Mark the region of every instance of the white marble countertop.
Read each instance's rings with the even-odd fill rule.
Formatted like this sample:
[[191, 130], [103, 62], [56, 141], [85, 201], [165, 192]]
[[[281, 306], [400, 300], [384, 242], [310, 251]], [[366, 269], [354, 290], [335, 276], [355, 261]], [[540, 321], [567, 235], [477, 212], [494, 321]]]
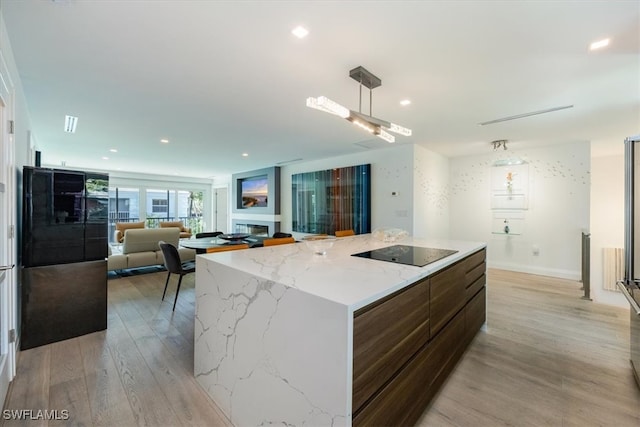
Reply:
[[[244, 250], [197, 255], [198, 262], [210, 262], [219, 263], [268, 280], [347, 306], [354, 311], [371, 303], [443, 268], [486, 246], [485, 242], [476, 242], [449, 240], [428, 240], [409, 238], [396, 242], [383, 242], [374, 239], [370, 234], [339, 238], [325, 256], [312, 253], [303, 242]], [[389, 246], [395, 244], [457, 250], [457, 253], [423, 267], [419, 267], [351, 256], [356, 253]]]

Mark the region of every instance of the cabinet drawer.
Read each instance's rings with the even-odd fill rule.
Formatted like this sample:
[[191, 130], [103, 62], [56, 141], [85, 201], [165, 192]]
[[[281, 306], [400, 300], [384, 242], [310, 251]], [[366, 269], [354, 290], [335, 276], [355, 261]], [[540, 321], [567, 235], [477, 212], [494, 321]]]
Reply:
[[430, 401], [455, 365], [465, 349], [464, 334], [465, 322], [464, 313], [460, 312], [447, 326], [445, 330], [434, 340], [422, 349], [392, 381], [363, 408], [353, 419], [353, 426], [378, 426], [413, 425], [419, 418]]
[[466, 288], [465, 284], [466, 262], [462, 261], [431, 277], [430, 304], [430, 337], [433, 338], [452, 317], [463, 307], [466, 302], [464, 297]]
[[395, 372], [429, 340], [429, 280], [425, 279], [408, 288], [392, 295], [381, 302], [372, 304], [357, 311], [354, 317], [353, 346], [353, 413], [393, 376]]
[[465, 283], [466, 287], [471, 286], [479, 278], [485, 274], [486, 270], [486, 264], [483, 260], [483, 262], [471, 269], [466, 271], [465, 278]]
[[462, 261], [465, 265], [465, 270], [470, 271], [479, 265], [485, 262], [486, 258], [486, 249], [483, 249], [470, 255]]
[[469, 286], [466, 288], [465, 295], [465, 301], [468, 301], [475, 296], [480, 289], [485, 286], [486, 282], [486, 276], [483, 274]]
[[482, 287], [480, 291], [471, 299], [465, 308], [464, 312], [465, 314], [465, 333], [467, 342], [471, 342], [478, 331], [486, 321], [486, 288]]

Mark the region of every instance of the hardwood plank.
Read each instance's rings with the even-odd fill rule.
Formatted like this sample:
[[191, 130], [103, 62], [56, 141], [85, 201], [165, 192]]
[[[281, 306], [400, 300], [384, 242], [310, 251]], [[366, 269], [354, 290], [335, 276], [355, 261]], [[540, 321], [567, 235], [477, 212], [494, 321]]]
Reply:
[[56, 368], [51, 370], [50, 381], [51, 386], [80, 378], [84, 378], [84, 373], [82, 355], [80, 351], [79, 338], [74, 338], [50, 344], [50, 364]]
[[[163, 304], [161, 298], [165, 275], [159, 273], [145, 275], [148, 280], [138, 280], [122, 290], [114, 290], [111, 295], [120, 295], [119, 298], [131, 304], [151, 327], [172, 352], [174, 356], [178, 357], [188, 372], [193, 372], [193, 326], [184, 329], [188, 329], [188, 335], [184, 336], [175, 326], [175, 322], [183, 321], [182, 317], [176, 316], [171, 310], [171, 304], [166, 297]], [[179, 303], [176, 310], [183, 309]], [[136, 321], [141, 322], [140, 318], [136, 317]], [[183, 285], [188, 282], [185, 277]], [[190, 297], [195, 299], [193, 292]], [[193, 313], [190, 321], [193, 323]]]
[[[50, 346], [41, 346], [20, 352], [18, 362], [16, 376], [25, 379], [19, 382], [14, 380], [12, 386], [6, 399], [4, 409], [17, 410], [31, 410], [36, 411], [49, 409], [49, 382], [51, 365], [50, 364]], [[47, 421], [43, 419], [25, 421], [25, 420], [16, 419], [4, 420], [3, 416], [4, 426], [16, 426], [28, 424], [30, 426], [47, 426]]]
[[[99, 332], [79, 337], [89, 404], [94, 426], [131, 426], [137, 424], [134, 415], [107, 343], [107, 332]], [[110, 325], [113, 320], [113, 314], [108, 316]]]
[[113, 333], [107, 336], [107, 342], [118, 372], [138, 425], [175, 425], [180, 424], [163, 393], [149, 392], [153, 390], [158, 390], [159, 386], [132, 338], [129, 334], [127, 328], [121, 319], [129, 319], [131, 327], [143, 322], [130, 301], [123, 301], [116, 308], [119, 317], [108, 325]]
[[[50, 409], [57, 411], [55, 417], [47, 423], [50, 426], [89, 426], [93, 425], [87, 389], [84, 374], [82, 376], [70, 379], [66, 381], [53, 384], [50, 389]], [[64, 411], [67, 411], [68, 418], [66, 418]], [[79, 368], [82, 369], [81, 363]]]
[[628, 310], [593, 303], [579, 299], [582, 293], [577, 282], [560, 279], [489, 269], [487, 277], [487, 322], [431, 406], [418, 422], [420, 426], [466, 425], [483, 426], [635, 426], [640, 425], [640, 392], [632, 377], [629, 365], [629, 329]]
[[[487, 321], [417, 425], [424, 426], [598, 426], [635, 427], [640, 425], [640, 391], [633, 380], [629, 364], [629, 309], [621, 309], [581, 300], [580, 284], [574, 281], [489, 269], [487, 276]], [[108, 330], [78, 337], [55, 349], [53, 344], [19, 352], [17, 375], [11, 385], [4, 409], [60, 409], [53, 406], [70, 404], [78, 420], [84, 420], [82, 394], [76, 368], [62, 359], [78, 360], [74, 352], [80, 351], [91, 421], [84, 425], [131, 426], [138, 424], [132, 410], [141, 404], [131, 402], [121, 380], [121, 371], [116, 367], [110, 346], [114, 342], [133, 347], [139, 358], [135, 363], [119, 349], [114, 353], [126, 361], [119, 368], [135, 374], [129, 365], [144, 364], [151, 373], [134, 394], [162, 395], [166, 406], [172, 408], [174, 425], [195, 425], [199, 419], [228, 422], [193, 379], [193, 334], [194, 282], [188, 275], [184, 279], [175, 313], [171, 312], [171, 302], [159, 303], [166, 275], [160, 272], [109, 280]], [[47, 422], [2, 420], [2, 425], [45, 426]], [[155, 418], [159, 425], [168, 425], [168, 421]], [[170, 386], [174, 396], [167, 396]], [[131, 335], [145, 341], [137, 342]]]
[[165, 396], [170, 403], [171, 407], [181, 420], [183, 424], [198, 426], [204, 425], [211, 426], [222, 426], [227, 425], [222, 414], [217, 412], [218, 417], [212, 417], [210, 413], [217, 411], [211, 400], [201, 392], [200, 387], [196, 380], [185, 371], [183, 366], [175, 360], [168, 350], [157, 337], [147, 335], [136, 339], [136, 345], [143, 356]]

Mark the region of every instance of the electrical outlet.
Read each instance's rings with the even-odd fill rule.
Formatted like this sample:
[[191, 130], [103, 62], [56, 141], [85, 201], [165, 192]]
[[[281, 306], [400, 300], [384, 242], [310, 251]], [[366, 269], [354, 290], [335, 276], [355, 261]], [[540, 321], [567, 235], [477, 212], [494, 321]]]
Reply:
[[532, 251], [533, 256], [539, 256], [540, 252], [540, 250], [538, 246], [533, 244]]

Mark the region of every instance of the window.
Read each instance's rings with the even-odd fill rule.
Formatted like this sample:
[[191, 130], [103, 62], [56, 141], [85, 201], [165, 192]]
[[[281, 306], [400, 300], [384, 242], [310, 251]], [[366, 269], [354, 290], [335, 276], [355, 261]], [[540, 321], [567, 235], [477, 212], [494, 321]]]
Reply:
[[115, 222], [133, 222], [144, 221], [146, 228], [157, 228], [160, 222], [182, 220], [185, 226], [191, 228], [193, 234], [204, 230], [204, 215], [205, 207], [204, 203], [206, 192], [201, 190], [176, 190], [159, 187], [151, 188], [136, 188], [110, 187], [109, 192], [109, 233], [111, 240], [115, 234]]
[[168, 200], [164, 199], [152, 199], [152, 213], [167, 213], [168, 211]]
[[137, 188], [112, 188], [109, 188], [109, 203], [108, 207], [109, 217], [109, 238], [111, 243], [114, 243], [115, 229], [116, 222], [135, 222], [140, 221], [140, 214], [139, 210], [140, 198], [140, 190]]

